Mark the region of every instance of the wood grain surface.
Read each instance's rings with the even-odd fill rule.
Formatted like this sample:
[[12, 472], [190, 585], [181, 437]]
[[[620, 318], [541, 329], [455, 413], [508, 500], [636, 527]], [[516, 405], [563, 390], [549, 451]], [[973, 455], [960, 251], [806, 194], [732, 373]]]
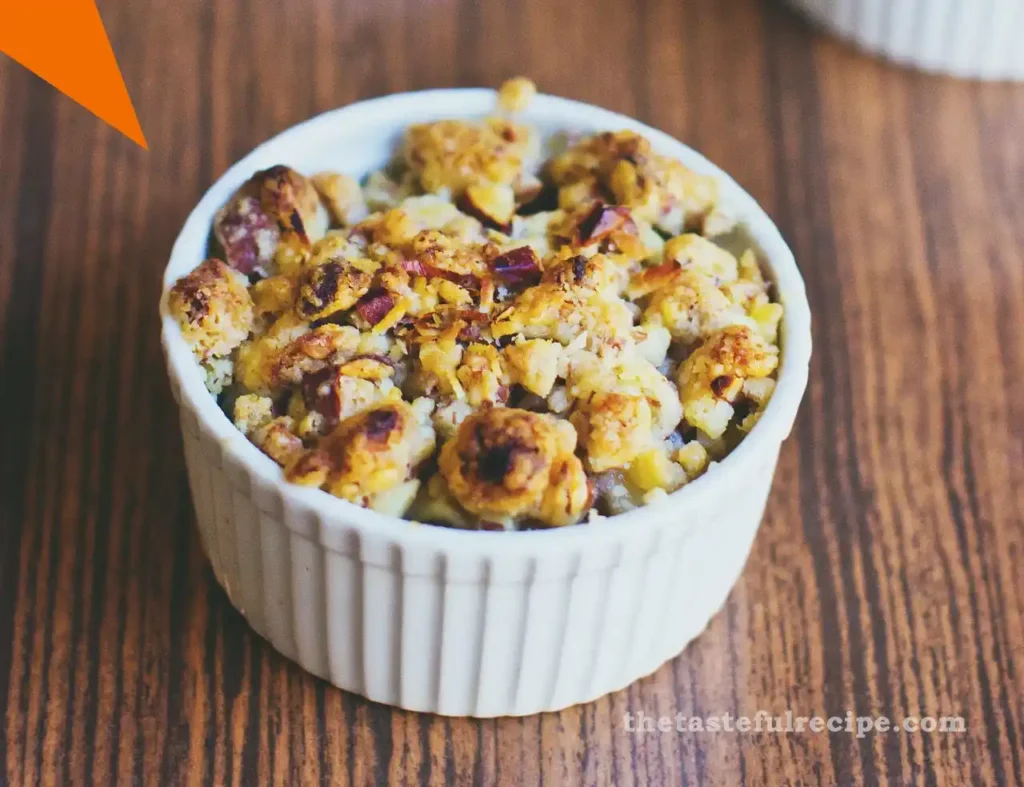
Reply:
[[[0, 784], [365, 784], [1024, 785], [1024, 87], [972, 84], [896, 71], [823, 36], [778, 3], [747, 0], [522, 0], [504, 3], [469, 0], [155, 0], [146, 3], [100, 0], [101, 11], [151, 147], [147, 154], [7, 59], [0, 61], [0, 708]], [[262, 140], [319, 111], [389, 92], [438, 86], [493, 85], [516, 73], [530, 74], [543, 89], [637, 116], [695, 146], [735, 176], [774, 216], [801, 262], [816, 320], [810, 388], [792, 439], [785, 445], [767, 515], [741, 580], [704, 635], [677, 659], [624, 692], [558, 714], [480, 722], [400, 713], [340, 692], [293, 667], [250, 631], [214, 582], [195, 533], [177, 425], [158, 347], [157, 298], [171, 242], [198, 196], [231, 162]], [[962, 717], [962, 733], [628, 733], [622, 716], [781, 714]]]

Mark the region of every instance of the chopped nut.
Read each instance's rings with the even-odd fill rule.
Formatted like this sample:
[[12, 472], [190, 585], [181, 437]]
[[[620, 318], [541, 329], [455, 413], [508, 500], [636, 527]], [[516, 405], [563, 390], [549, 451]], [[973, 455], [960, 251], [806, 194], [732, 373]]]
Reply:
[[490, 267], [501, 280], [511, 285], [534, 284], [540, 280], [541, 273], [540, 263], [534, 250], [529, 246], [523, 246], [509, 251], [491, 260]]
[[359, 356], [341, 365], [339, 369], [340, 374], [367, 380], [379, 381], [391, 377], [395, 374], [394, 364], [382, 356]]
[[280, 230], [275, 219], [262, 209], [258, 197], [244, 194], [226, 205], [217, 213], [214, 223], [214, 234], [223, 251], [228, 264], [243, 274], [269, 271], [273, 262], [276, 249], [280, 239]]
[[483, 184], [469, 186], [459, 204], [462, 210], [480, 220], [485, 225], [506, 233], [511, 230], [511, 221], [516, 209], [515, 193], [511, 187], [506, 185]]
[[395, 301], [392, 295], [381, 288], [377, 288], [368, 292], [359, 302], [356, 306], [356, 310], [359, 314], [369, 325], [373, 326], [382, 321], [395, 305]]
[[584, 245], [598, 241], [625, 227], [630, 218], [628, 209], [597, 203], [591, 210], [580, 222], [577, 229], [577, 239], [580, 244]]
[[358, 181], [349, 175], [330, 172], [323, 172], [312, 176], [312, 182], [335, 222], [344, 227], [351, 227], [364, 220], [370, 213]]

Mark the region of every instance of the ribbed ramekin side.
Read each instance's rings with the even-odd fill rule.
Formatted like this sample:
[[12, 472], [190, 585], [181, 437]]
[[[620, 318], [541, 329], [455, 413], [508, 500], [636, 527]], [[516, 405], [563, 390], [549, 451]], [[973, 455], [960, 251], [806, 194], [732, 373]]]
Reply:
[[1019, 33], [1024, 27], [1024, 3], [1011, 0], [790, 0], [813, 19], [865, 49], [911, 67], [963, 77], [994, 80], [1024, 80], [1024, 48], [1019, 45]]
[[636, 667], [640, 673], [652, 671], [662, 661], [681, 651], [693, 639], [699, 635], [725, 602], [731, 590], [741, 575], [761, 521], [773, 479], [778, 457], [777, 450], [752, 471], [736, 494], [718, 501], [714, 510], [704, 512], [700, 526], [692, 529], [685, 539], [675, 545], [671, 561], [674, 572], [661, 599], [650, 601], [651, 614], [647, 634], [650, 645], [646, 646], [654, 660]]
[[[648, 530], [645, 537], [602, 542], [598, 547], [555, 550], [547, 556], [491, 555], [391, 544], [352, 528], [337, 536], [337, 524], [305, 509], [294, 510], [259, 477], [237, 472], [216, 440], [204, 433], [183, 409], [182, 422], [186, 458], [200, 533], [218, 580], [255, 629], [277, 649], [309, 671], [368, 699], [415, 710], [458, 716], [521, 715], [560, 708], [599, 697], [653, 671], [699, 633], [721, 605], [741, 570], [762, 514], [778, 454], [770, 455], [754, 472], [743, 495], [711, 500], [700, 510], [688, 510], [667, 527]], [[335, 531], [328, 547], [323, 536], [328, 525]]]

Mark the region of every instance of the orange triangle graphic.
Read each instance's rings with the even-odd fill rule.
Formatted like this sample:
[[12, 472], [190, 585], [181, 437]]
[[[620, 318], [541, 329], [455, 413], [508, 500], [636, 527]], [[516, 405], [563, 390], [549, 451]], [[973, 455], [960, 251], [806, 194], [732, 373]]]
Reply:
[[0, 50], [112, 126], [144, 148], [148, 148], [94, 0], [0, 0]]

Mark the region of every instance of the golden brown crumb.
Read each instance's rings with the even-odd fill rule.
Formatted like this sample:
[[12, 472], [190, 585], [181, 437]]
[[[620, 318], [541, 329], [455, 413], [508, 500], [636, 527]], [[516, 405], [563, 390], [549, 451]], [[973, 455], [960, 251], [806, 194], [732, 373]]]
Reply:
[[304, 450], [302, 440], [294, 433], [295, 425], [292, 418], [285, 416], [281, 416], [258, 428], [253, 433], [252, 438], [254, 443], [279, 464], [283, 466], [289, 465], [301, 455]]
[[511, 408], [490, 408], [478, 411], [463, 421], [454, 437], [442, 448], [439, 465], [452, 495], [465, 509], [486, 519], [501, 519], [507, 517], [533, 517], [551, 525], [561, 525], [576, 521], [583, 513], [587, 496], [587, 480], [581, 464], [573, 454], [577, 437], [571, 426], [552, 417]]
[[560, 206], [567, 209], [599, 187], [611, 192], [616, 203], [630, 208], [634, 215], [675, 236], [713, 210], [718, 198], [717, 182], [713, 178], [693, 172], [676, 160], [655, 153], [648, 140], [632, 131], [599, 133], [584, 139], [550, 162], [549, 170], [554, 181], [567, 195], [581, 183], [585, 184], [581, 193], [560, 200]]
[[495, 184], [515, 185], [527, 170], [535, 154], [536, 140], [531, 130], [499, 118], [490, 118], [478, 123], [455, 120], [443, 120], [432, 123], [413, 125], [407, 131], [404, 150], [404, 159], [410, 170], [416, 174], [423, 189], [431, 193], [447, 189], [460, 196], [470, 185]]
[[229, 265], [244, 274], [257, 273], [265, 275], [277, 272], [291, 272], [296, 268], [311, 243], [319, 239], [327, 228], [327, 214], [311, 182], [293, 169], [280, 165], [255, 173], [218, 213], [214, 222], [214, 233]]
[[293, 233], [308, 243], [318, 240], [326, 229], [324, 211], [312, 182], [291, 168], [279, 165], [257, 173], [250, 182], [258, 190], [261, 206], [266, 213], [277, 220], [282, 230]]
[[304, 485], [322, 486], [329, 492], [352, 502], [362, 503], [369, 497], [395, 487], [409, 479], [415, 466], [430, 454], [434, 445], [434, 434], [408, 403], [398, 401], [381, 404], [341, 422], [316, 448], [301, 455], [287, 470], [288, 480]]
[[199, 359], [227, 355], [247, 338], [253, 322], [253, 305], [249, 292], [233, 271], [220, 260], [210, 259], [176, 282], [169, 294], [168, 305], [181, 327], [183, 336]]
[[536, 85], [526, 77], [519, 76], [507, 80], [499, 87], [498, 100], [500, 108], [509, 113], [516, 113], [524, 110], [536, 94]]
[[370, 214], [361, 187], [356, 179], [348, 175], [331, 172], [323, 172], [313, 176], [312, 182], [335, 221], [343, 227], [350, 227], [362, 221]]
[[581, 443], [586, 453], [589, 469], [596, 472], [625, 466], [651, 444], [653, 423], [650, 405], [644, 396], [612, 392], [597, 392], [585, 405], [574, 412], [571, 419], [579, 434]]
[[731, 325], [710, 336], [692, 353], [680, 367], [678, 378], [685, 419], [713, 439], [723, 434], [733, 414], [732, 402], [740, 391], [746, 378], [765, 378], [778, 367], [778, 351], [753, 330], [746, 325]]

